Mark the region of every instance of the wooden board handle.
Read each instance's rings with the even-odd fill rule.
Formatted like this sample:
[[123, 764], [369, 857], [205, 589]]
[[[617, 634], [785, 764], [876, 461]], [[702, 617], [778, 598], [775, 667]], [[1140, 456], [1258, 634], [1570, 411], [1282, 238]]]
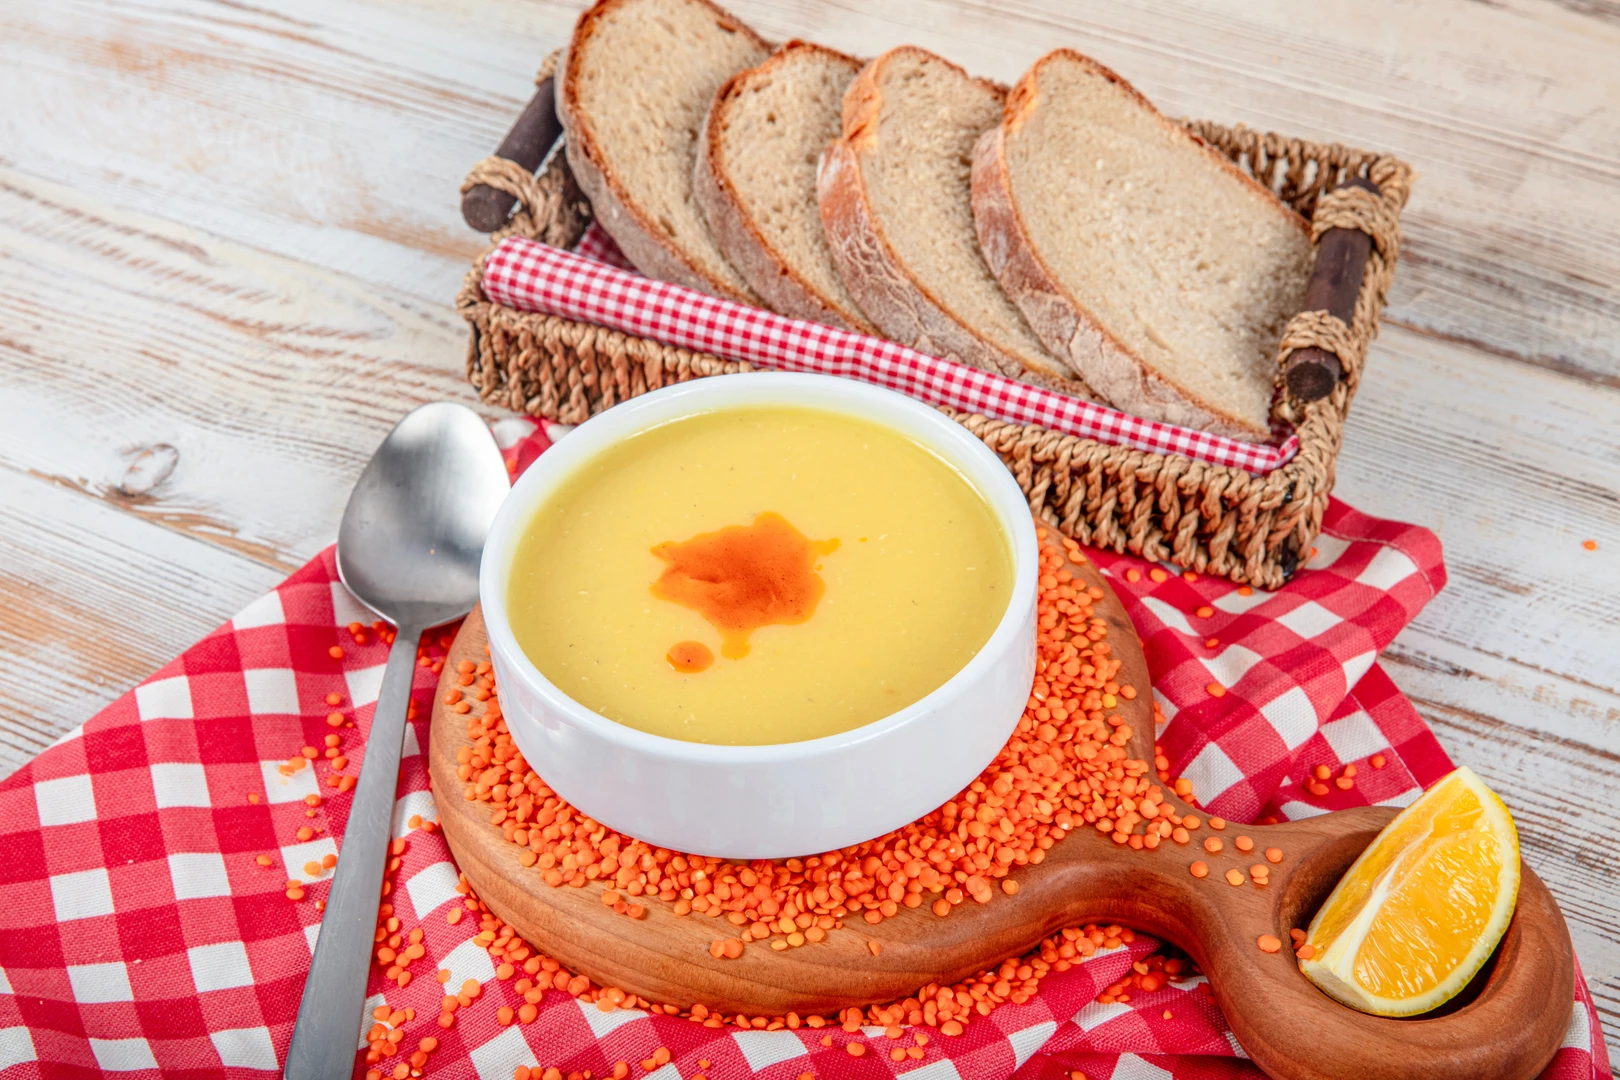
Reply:
[[[1372, 247], [1372, 236], [1358, 229], [1334, 228], [1326, 231], [1318, 242], [1316, 261], [1306, 289], [1302, 311], [1325, 311], [1350, 324]], [[1339, 357], [1326, 350], [1311, 347], [1294, 350], [1284, 365], [1286, 387], [1290, 396], [1303, 403], [1318, 400], [1331, 392], [1342, 376], [1342, 365]], [[1358, 188], [1379, 194], [1377, 184], [1356, 175], [1341, 186]]]
[[[1177, 926], [1151, 928], [1186, 946], [1206, 972], [1213, 996], [1245, 1051], [1267, 1074], [1292, 1080], [1451, 1080], [1491, 1077], [1522, 1080], [1538, 1076], [1560, 1045], [1574, 1004], [1573, 953], [1564, 919], [1544, 884], [1524, 866], [1516, 913], [1492, 961], [1461, 996], [1435, 1012], [1404, 1020], [1360, 1014], [1328, 997], [1304, 978], [1287, 946], [1289, 927], [1304, 927], [1353, 860], [1397, 811], [1371, 806], [1269, 828], [1229, 826], [1227, 844], [1237, 831], [1253, 837], [1257, 846], [1273, 842], [1289, 853], [1285, 869], [1266, 890], [1215, 883], [1226, 868], [1210, 857], [1211, 877], [1197, 882], [1188, 875], [1173, 896], [1162, 896], [1159, 911], [1173, 916]], [[1260, 934], [1274, 934], [1286, 944], [1279, 954], [1265, 954], [1256, 945]]]
[[[510, 160], [532, 173], [540, 166], [562, 133], [561, 125], [556, 115], [553, 78], [548, 78], [539, 82], [535, 93], [496, 151], [496, 156]], [[511, 194], [480, 184], [469, 189], [462, 198], [462, 212], [465, 223], [479, 232], [491, 233], [505, 225], [517, 200]]]

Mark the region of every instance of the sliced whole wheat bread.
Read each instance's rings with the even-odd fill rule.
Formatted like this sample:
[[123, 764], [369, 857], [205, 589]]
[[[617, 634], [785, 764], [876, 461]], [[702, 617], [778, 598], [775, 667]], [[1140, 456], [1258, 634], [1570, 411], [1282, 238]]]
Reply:
[[568, 162], [597, 217], [629, 260], [645, 274], [753, 305], [759, 301], [719, 251], [693, 198], [692, 179], [700, 130], [716, 89], [737, 71], [760, 64], [771, 47], [738, 19], [706, 0], [600, 0], [580, 17], [561, 68], [557, 112], [565, 130]]
[[819, 207], [834, 265], [859, 308], [891, 339], [930, 354], [1090, 397], [1069, 368], [1043, 347], [1015, 306], [1004, 295], [978, 251], [970, 202], [970, 159], [979, 135], [1000, 121], [1003, 90], [920, 48], [901, 46], [868, 62], [845, 93], [841, 134], [824, 152], [818, 176]]
[[1038, 61], [1008, 95], [1001, 123], [984, 134], [973, 155], [972, 200], [980, 246], [995, 275], [1049, 349], [1063, 358], [1115, 407], [1136, 415], [1254, 441], [1267, 439], [1277, 368], [1275, 353], [1284, 325], [1299, 309], [1314, 257], [1308, 223], [1221, 155], [1166, 118], [1117, 74], [1072, 50], [1057, 50]]
[[817, 45], [791, 40], [758, 66], [733, 75], [716, 94], [700, 137], [694, 176], [695, 195], [721, 252], [771, 309], [786, 315], [868, 333], [877, 332], [850, 297], [831, 261], [817, 204], [816, 169], [821, 150], [840, 133], [844, 90], [862, 67], [861, 61]]

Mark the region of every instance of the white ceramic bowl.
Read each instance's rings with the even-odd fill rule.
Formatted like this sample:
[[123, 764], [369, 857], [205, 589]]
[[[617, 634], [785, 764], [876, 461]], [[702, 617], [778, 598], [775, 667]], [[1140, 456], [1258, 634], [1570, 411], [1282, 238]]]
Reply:
[[[504, 716], [523, 755], [556, 792], [590, 817], [657, 847], [739, 859], [805, 856], [861, 842], [917, 819], [954, 796], [998, 753], [1016, 725], [1034, 678], [1038, 548], [1026, 498], [1001, 461], [977, 439], [940, 413], [897, 393], [828, 376], [759, 372], [698, 380], [663, 389], [620, 404], [588, 421], [539, 458], [517, 482], [492, 525], [481, 564], [480, 595]], [[844, 733], [790, 744], [722, 746], [676, 740], [643, 732], [606, 719], [571, 699], [545, 678], [521, 650], [508, 623], [506, 596], [514, 549], [536, 510], [579, 465], [629, 436], [675, 418], [718, 409], [775, 405], [812, 407], [871, 420], [914, 438], [955, 466], [986, 498], [1011, 544], [1015, 580], [1008, 609], [980, 653], [937, 690], [897, 713]]]

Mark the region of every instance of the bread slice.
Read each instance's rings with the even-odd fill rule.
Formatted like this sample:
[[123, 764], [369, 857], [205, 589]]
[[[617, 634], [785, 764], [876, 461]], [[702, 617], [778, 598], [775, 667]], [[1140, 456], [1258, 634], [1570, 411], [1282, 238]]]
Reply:
[[821, 150], [840, 133], [844, 90], [862, 67], [861, 61], [817, 45], [791, 40], [760, 65], [732, 76], [715, 95], [701, 135], [694, 176], [695, 195], [721, 252], [769, 307], [782, 314], [866, 333], [878, 333], [849, 295], [832, 264], [817, 204], [816, 169]]
[[1224, 157], [1166, 118], [1117, 74], [1072, 50], [1057, 50], [1038, 61], [1009, 94], [1001, 122], [978, 142], [973, 162], [973, 206], [980, 246], [993, 272], [1049, 349], [1066, 360], [1103, 397], [1124, 412], [1256, 442], [1268, 438], [1281, 332], [1300, 306], [1314, 257], [1308, 224]]
[[998, 285], [978, 251], [970, 202], [970, 158], [980, 134], [1000, 121], [1003, 90], [918, 47], [901, 47], [882, 54], [864, 67], [844, 95], [841, 136], [825, 150], [818, 175], [819, 206], [834, 265], [859, 308], [891, 339], [934, 355], [1085, 395], [1067, 366], [1047, 352]]
[[580, 17], [562, 66], [557, 112], [565, 130], [568, 162], [599, 221], [627, 257], [643, 273], [727, 298], [757, 305], [759, 301], [719, 251], [693, 198], [692, 179], [699, 133], [716, 89], [737, 71], [760, 64], [771, 47], [740, 21], [706, 0], [599, 0]]

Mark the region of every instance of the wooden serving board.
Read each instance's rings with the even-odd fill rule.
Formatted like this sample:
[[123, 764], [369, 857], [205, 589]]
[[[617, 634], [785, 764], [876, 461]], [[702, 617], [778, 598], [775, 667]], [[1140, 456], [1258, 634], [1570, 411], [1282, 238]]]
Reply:
[[[1462, 1080], [1534, 1077], [1560, 1045], [1573, 1008], [1573, 952], [1562, 915], [1544, 884], [1525, 866], [1516, 914], [1493, 960], [1458, 999], [1433, 1015], [1405, 1020], [1366, 1016], [1332, 1000], [1303, 978], [1289, 949], [1267, 955], [1256, 944], [1263, 933], [1289, 942], [1288, 929], [1305, 926], [1347, 867], [1395, 813], [1393, 808], [1370, 807], [1280, 824], [1226, 830], [1228, 841], [1240, 831], [1255, 840], [1256, 852], [1208, 854], [1199, 842], [1137, 851], [1081, 828], [1049, 850], [1043, 863], [1017, 871], [1018, 894], [959, 906], [942, 919], [923, 906], [870, 925], [854, 919], [824, 941], [780, 952], [754, 946], [736, 960], [710, 958], [709, 947], [720, 926], [705, 916], [676, 916], [668, 905], [652, 900], [644, 919], [633, 922], [600, 903], [605, 884], [553, 888], [518, 862], [519, 849], [490, 824], [485, 804], [462, 799], [455, 754], [466, 742], [465, 720], [442, 703], [459, 660], [486, 660], [482, 612], [472, 612], [452, 646], [433, 710], [430, 766], [442, 827], [462, 871], [486, 904], [529, 942], [573, 970], [653, 1001], [759, 1015], [832, 1013], [844, 1007], [901, 1000], [929, 982], [952, 983], [1027, 951], [1056, 930], [1089, 922], [1120, 923], [1172, 941], [1195, 958], [1242, 1047], [1262, 1070], [1281, 1080]], [[1109, 625], [1108, 641], [1122, 666], [1117, 680], [1143, 691], [1117, 708], [1133, 729], [1130, 757], [1152, 761], [1154, 728], [1146, 661], [1125, 610], [1092, 563], [1069, 569], [1106, 594], [1094, 609]], [[1225, 870], [1246, 868], [1271, 845], [1286, 853], [1265, 887], [1228, 885]], [[1208, 878], [1193, 879], [1188, 867], [1199, 859], [1210, 865]], [[1169, 797], [1177, 813], [1203, 813]], [[873, 957], [866, 942], [883, 946]]]

